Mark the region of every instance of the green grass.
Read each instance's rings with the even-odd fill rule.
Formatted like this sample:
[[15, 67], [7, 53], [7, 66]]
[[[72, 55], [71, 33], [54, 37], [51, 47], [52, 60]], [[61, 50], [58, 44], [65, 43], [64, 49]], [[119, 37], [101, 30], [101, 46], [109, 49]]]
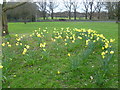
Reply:
[[82, 28], [95, 30], [99, 32], [100, 33], [106, 34], [106, 37], [111, 38], [116, 38], [117, 40], [118, 34], [118, 24], [111, 22], [110, 23], [106, 22], [34, 22], [30, 23], [26, 23], [28, 24], [20, 23], [9, 23], [9, 31], [12, 33], [32, 33], [30, 32], [39, 28], [42, 28], [43, 29], [47, 27], [49, 31], [50, 30], [53, 30], [53, 28], [59, 28], [57, 29], [62, 28], [68, 28], [66, 27], [75, 28]]
[[[14, 88], [49, 88], [53, 87], [60, 88], [78, 88], [76, 87], [83, 88], [117, 88], [118, 86], [118, 60], [117, 56], [118, 50], [118, 24], [114, 23], [110, 23], [90, 22], [36, 22], [32, 23], [26, 23], [28, 24], [20, 23], [9, 23], [9, 30], [11, 37], [5, 37], [8, 38], [3, 40], [5, 43], [8, 39], [13, 46], [11, 48], [7, 47], [3, 47], [3, 56], [4, 54], [3, 61], [3, 67], [4, 65], [3, 71], [3, 75], [7, 78], [5, 79], [4, 77], [3, 86], [5, 88], [9, 87]], [[67, 55], [68, 51], [70, 52], [73, 57], [72, 58], [73, 60], [76, 59], [78, 53], [82, 53], [84, 44], [84, 41], [73, 44], [70, 44], [69, 50], [67, 51], [65, 47], [61, 44], [60, 43], [58, 47], [55, 43], [51, 43], [50, 38], [54, 27], [58, 29], [58, 31], [62, 28], [66, 28], [69, 27], [72, 29], [75, 28], [82, 28], [95, 30], [99, 33], [104, 34], [104, 36], [108, 39], [112, 38], [117, 40], [113, 43], [113, 48], [115, 52], [115, 54], [109, 65], [110, 67], [109, 73], [108, 73], [107, 77], [104, 77], [104, 83], [105, 84], [101, 85], [96, 84], [95, 73], [95, 72], [99, 71], [98, 65], [99, 66], [100, 65], [100, 61], [98, 61], [98, 59], [100, 51], [99, 47], [99, 45], [95, 51], [95, 54], [90, 54], [89, 58], [83, 62], [80, 66], [78, 70], [69, 72], [70, 63], [71, 57], [70, 59]], [[30, 50], [28, 50], [28, 54], [24, 56], [21, 53], [24, 47], [25, 46], [17, 47], [14, 45], [16, 41], [13, 35], [11, 34], [13, 34], [17, 33], [21, 35], [23, 34], [27, 35], [32, 33], [32, 31], [37, 30], [39, 29], [37, 28], [45, 29], [47, 26], [47, 31], [51, 33], [46, 34], [47, 37], [42, 40], [48, 43], [47, 44], [46, 48], [49, 52], [45, 53], [39, 48], [37, 48], [37, 45], [40, 41], [36, 38], [32, 38], [32, 39], [27, 36], [22, 41], [23, 44], [27, 44], [30, 45]], [[89, 76], [93, 76], [94, 78], [92, 81]], [[61, 72], [61, 74], [57, 74], [57, 70]], [[102, 83], [101, 79], [98, 81]], [[66, 73], [62, 73], [66, 71], [68, 72]], [[16, 75], [16, 77], [13, 76]], [[50, 54], [48, 53], [51, 52]]]

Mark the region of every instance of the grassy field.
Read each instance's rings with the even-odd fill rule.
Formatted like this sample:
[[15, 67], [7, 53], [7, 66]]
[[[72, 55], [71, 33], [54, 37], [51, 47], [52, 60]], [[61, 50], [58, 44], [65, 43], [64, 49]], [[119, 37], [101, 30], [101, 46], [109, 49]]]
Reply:
[[[8, 36], [2, 39], [6, 46], [3, 47], [3, 88], [53, 88], [51, 87], [60, 88], [113, 88], [117, 88], [118, 86], [118, 57], [117, 59], [118, 53], [118, 24], [114, 23], [102, 22], [34, 22], [30, 23], [26, 23], [28, 24], [20, 23], [9, 23], [9, 27], [10, 37]], [[107, 51], [114, 50], [115, 53], [112, 58], [110, 62], [108, 62], [109, 68], [105, 69], [105, 70], [109, 71], [106, 73], [102, 72], [104, 71], [101, 67], [101, 61], [99, 60], [102, 60], [100, 55], [101, 53], [101, 41], [99, 40], [95, 42], [97, 43], [90, 44], [86, 47], [85, 48], [86, 44], [85, 42], [86, 40], [85, 36], [81, 41], [77, 38], [73, 43], [73, 40], [71, 44], [71, 39], [67, 39], [66, 43], [68, 45], [64, 45], [65, 41], [64, 40], [66, 35], [61, 38], [59, 38], [52, 33], [58, 31], [60, 35], [63, 35], [59, 32], [61, 32], [61, 28], [64, 28], [63, 33], [68, 29], [67, 33], [72, 32], [72, 34], [67, 34], [72, 36], [69, 37], [76, 35], [77, 37], [77, 33], [72, 30], [76, 28], [80, 29], [83, 28], [87, 30], [87, 29], [91, 29], [97, 31], [97, 33], [102, 34], [108, 39], [115, 39], [115, 42], [112, 43], [112, 49], [111, 49]], [[85, 60], [81, 61], [80, 60], [80, 64], [77, 69], [72, 69], [71, 71], [71, 66], [76, 67], [78, 63], [77, 60], [75, 63], [75, 59], [76, 60], [82, 59], [81, 58]], [[26, 44], [27, 45], [29, 46], [26, 54], [24, 55], [23, 56], [22, 52], [25, 47], [27, 48]], [[19, 42], [18, 44], [22, 43], [22, 45], [16, 45], [17, 42]], [[42, 31], [34, 31], [35, 30], [39, 30], [40, 27]], [[91, 54], [88, 54], [89, 50], [91, 50]], [[33, 34], [33, 31], [35, 35], [31, 36], [28, 36]], [[39, 33], [45, 37], [39, 36]], [[14, 36], [17, 32], [18, 36]], [[20, 38], [21, 40], [16, 39], [16, 38]], [[46, 46], [42, 45], [46, 43]], [[39, 46], [40, 42], [42, 44]], [[59, 39], [54, 39], [54, 38], [58, 38]], [[91, 45], [90, 47], [88, 46]], [[84, 58], [82, 57], [85, 56]], [[72, 60], [72, 65], [71, 63]]]
[[28, 24], [20, 23], [9, 23], [9, 31], [12, 33], [30, 33], [34, 30], [39, 29], [37, 28], [41, 28], [45, 29], [47, 26], [48, 30], [53, 30], [53, 28], [59, 28], [57, 29], [62, 28], [68, 28], [66, 27], [75, 28], [79, 28], [92, 29], [98, 31], [100, 33], [106, 34], [106, 35], [109, 39], [111, 36], [111, 32], [112, 34], [112, 38], [116, 38], [117, 40], [118, 34], [118, 24], [110, 22], [111, 23], [103, 22], [34, 22], [30, 23], [26, 23]]

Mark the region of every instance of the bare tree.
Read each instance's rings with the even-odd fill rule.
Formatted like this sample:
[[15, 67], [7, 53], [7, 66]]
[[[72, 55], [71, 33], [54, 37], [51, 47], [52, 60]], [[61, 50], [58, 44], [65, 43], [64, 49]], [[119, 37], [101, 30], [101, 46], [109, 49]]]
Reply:
[[90, 15], [89, 19], [91, 20], [92, 19], [93, 11], [93, 3], [94, 5], [93, 0], [91, 1], [93, 2], [89, 2], [90, 10], [89, 16]]
[[58, 4], [54, 1], [49, 1], [48, 6], [50, 11], [51, 17], [52, 20], [54, 18], [53, 13], [54, 15], [54, 9], [58, 7]]
[[113, 13], [114, 16], [112, 17], [116, 17], [114, 18], [118, 21], [116, 21], [117, 23], [120, 19], [120, 8], [119, 4], [120, 6], [120, 1], [118, 2], [114, 2], [113, 5], [114, 3], [113, 11], [114, 15]]
[[46, 10], [47, 4], [46, 0], [40, 0], [42, 1], [36, 3], [38, 4], [40, 10], [42, 13], [43, 19], [45, 20], [46, 19], [46, 15], [47, 9]]
[[8, 6], [6, 1], [4, 0], [3, 4], [2, 5], [2, 32], [5, 31], [5, 33], [2, 33], [3, 36], [9, 34], [8, 29], [7, 17], [6, 12], [11, 9], [13, 9], [22, 5], [26, 3], [27, 2], [16, 3], [18, 4]]
[[76, 14], [78, 6], [78, 2], [74, 1], [72, 2], [74, 13], [74, 20], [76, 20]]
[[84, 0], [83, 2], [84, 8], [83, 10], [85, 11], [85, 19], [89, 18], [88, 17], [89, 4], [89, 1], [88, 0]]
[[116, 2], [106, 2], [106, 9], [108, 12], [108, 19], [114, 19], [114, 15], [115, 13], [114, 12], [116, 8], [115, 4], [116, 6]]
[[90, 10], [89, 15], [89, 19], [92, 20], [93, 15], [95, 12], [97, 8], [97, 7], [94, 0], [91, 0], [89, 3], [89, 8]]
[[96, 18], [100, 19], [100, 16], [101, 10], [104, 4], [104, 2], [97, 2], [96, 8], [97, 14], [98, 12], [98, 17]]
[[65, 8], [68, 10], [69, 15], [67, 16], [69, 16], [69, 20], [71, 20], [71, 14], [72, 4], [72, 0], [67, 1], [63, 0]]

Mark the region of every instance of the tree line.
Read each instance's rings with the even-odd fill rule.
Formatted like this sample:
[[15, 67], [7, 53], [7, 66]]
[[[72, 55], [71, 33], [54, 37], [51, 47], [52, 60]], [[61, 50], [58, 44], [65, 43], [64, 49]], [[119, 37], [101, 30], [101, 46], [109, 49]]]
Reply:
[[[23, 5], [12, 10], [7, 11], [7, 15], [9, 20], [13, 21], [22, 20], [26, 20], [26, 22], [29, 18], [29, 21], [36, 21], [38, 17], [42, 17], [43, 20], [47, 19], [48, 16], [52, 18], [50, 19], [54, 19], [55, 15], [55, 13], [56, 9], [63, 10], [68, 12], [68, 16], [67, 14], [69, 20], [71, 20], [71, 18], [74, 18], [75, 21], [77, 17], [77, 12], [82, 13], [80, 12], [84, 13], [85, 20], [86, 19], [92, 20], [94, 16], [94, 14], [98, 14], [96, 15], [98, 20], [99, 20], [101, 16], [102, 18], [102, 14], [101, 14], [103, 11], [106, 12], [107, 16], [107, 18], [111, 20], [112, 19], [117, 19], [119, 15], [118, 14], [118, 2], [101, 2], [99, 1], [95, 2], [95, 0], [91, 0], [91, 3], [90, 0], [84, 0], [81, 2], [76, 1], [78, 0], [63, 0], [63, 2], [61, 2], [63, 7], [59, 8], [60, 4], [54, 0], [48, 0], [50, 1], [42, 0], [39, 2], [30, 3], [30, 2]], [[15, 2], [13, 3], [14, 2], [9, 2], [8, 5], [15, 4]], [[81, 7], [81, 11], [80, 9]], [[59, 12], [61, 12], [60, 10]], [[73, 16], [72, 14], [73, 12]]]
[[119, 13], [120, 7], [120, 2], [101, 2], [99, 1], [95, 2], [94, 0], [88, 1], [90, 0], [84, 0], [81, 2], [76, 1], [78, 0], [63, 0], [63, 7], [60, 8], [60, 4], [54, 0], [48, 0], [50, 1], [42, 0], [39, 2], [3, 2], [2, 7], [2, 28], [7, 32], [2, 34], [4, 35], [9, 34], [8, 32], [8, 28], [7, 19], [16, 20], [14, 21], [21, 20], [28, 21], [26, 20], [32, 21], [36, 21], [40, 14], [42, 16], [44, 20], [45, 20], [48, 14], [50, 15], [51, 19], [54, 19], [55, 10], [59, 8], [61, 10], [64, 9], [68, 12], [68, 17], [70, 21], [72, 16], [71, 14], [73, 13], [73, 17], [75, 21], [77, 17], [77, 12], [81, 12], [80, 9], [81, 8], [83, 10], [85, 18], [86, 19], [92, 20], [94, 16], [93, 16], [96, 12], [97, 14], [97, 19], [100, 19], [101, 15], [101, 13], [104, 9], [106, 12], [109, 20], [110, 19], [114, 19], [118, 21], [120, 20], [120, 11]]

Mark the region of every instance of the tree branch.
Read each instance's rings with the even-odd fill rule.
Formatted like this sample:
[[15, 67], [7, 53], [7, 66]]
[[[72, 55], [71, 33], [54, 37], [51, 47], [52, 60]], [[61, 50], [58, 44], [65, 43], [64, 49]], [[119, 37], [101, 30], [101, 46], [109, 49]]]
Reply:
[[18, 3], [18, 4], [7, 7], [3, 7], [2, 11], [3, 10], [5, 12], [10, 9], [13, 9], [20, 6], [25, 4], [26, 3], [28, 2], [21, 2], [23, 3]]

